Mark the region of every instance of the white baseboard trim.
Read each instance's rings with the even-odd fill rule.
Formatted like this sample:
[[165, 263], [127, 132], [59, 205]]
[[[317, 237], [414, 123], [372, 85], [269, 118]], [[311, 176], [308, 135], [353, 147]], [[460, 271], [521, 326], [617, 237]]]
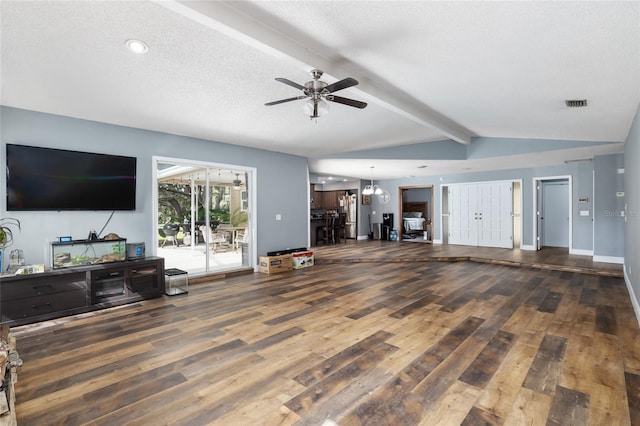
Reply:
[[521, 245], [520, 248], [521, 250], [536, 251], [536, 247], [533, 245]]
[[442, 245], [443, 243], [444, 242], [440, 239], [436, 240], [434, 239], [432, 243], [435, 245], [435, 244], [439, 244]]
[[596, 262], [612, 263], [617, 264], [624, 264], [624, 257], [603, 256], [599, 256], [595, 255], [593, 257], [593, 261]]
[[576, 255], [593, 256], [593, 250], [575, 249], [570, 249], [569, 253], [572, 254]]
[[624, 278], [631, 300], [638, 323], [640, 326], [640, 302], [637, 297], [631, 284], [629, 276], [627, 274], [627, 269], [628, 268], [624, 267]]

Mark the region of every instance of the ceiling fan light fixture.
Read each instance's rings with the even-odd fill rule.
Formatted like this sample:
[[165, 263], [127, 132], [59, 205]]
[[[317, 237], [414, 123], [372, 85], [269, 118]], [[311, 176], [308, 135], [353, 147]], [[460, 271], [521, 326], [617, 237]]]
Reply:
[[239, 174], [237, 172], [236, 175], [236, 179], [235, 179], [232, 181], [234, 190], [240, 190], [241, 188], [242, 181], [238, 178]]
[[[329, 108], [328, 103], [321, 98], [317, 99], [310, 99], [304, 103], [302, 107], [305, 114], [313, 118], [319, 117], [325, 115], [329, 112]], [[317, 104], [317, 113], [313, 112]]]

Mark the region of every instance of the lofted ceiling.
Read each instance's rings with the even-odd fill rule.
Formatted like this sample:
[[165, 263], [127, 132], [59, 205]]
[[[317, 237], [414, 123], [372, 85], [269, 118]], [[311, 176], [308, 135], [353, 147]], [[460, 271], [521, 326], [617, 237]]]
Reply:
[[[5, 1], [0, 1], [2, 54], [0, 100], [3, 105], [299, 155], [308, 157], [311, 173], [369, 179], [374, 165], [377, 179], [549, 165], [621, 151], [640, 99], [640, 2], [631, 2], [269, 1]], [[483, 159], [375, 158], [367, 155], [367, 150], [450, 140], [462, 145], [473, 144], [476, 137], [602, 142], [591, 146], [526, 154], [499, 155]], [[361, 83], [335, 94], [369, 103], [363, 110], [331, 102], [328, 114], [312, 121], [302, 112], [302, 100], [266, 107], [264, 103], [300, 95], [297, 89], [273, 80], [279, 76], [304, 85], [314, 68], [322, 69], [327, 84], [352, 76]], [[133, 38], [147, 42], [150, 51], [138, 56], [126, 49], [124, 41]], [[566, 99], [588, 99], [587, 108], [567, 108]]]

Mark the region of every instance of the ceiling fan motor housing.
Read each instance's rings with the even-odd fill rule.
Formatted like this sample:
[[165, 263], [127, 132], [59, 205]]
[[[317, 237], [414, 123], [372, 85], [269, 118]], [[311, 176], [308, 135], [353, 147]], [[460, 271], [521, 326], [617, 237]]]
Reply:
[[313, 80], [306, 83], [305, 84], [305, 88], [311, 93], [316, 92], [320, 92], [329, 85], [326, 82], [318, 80]]

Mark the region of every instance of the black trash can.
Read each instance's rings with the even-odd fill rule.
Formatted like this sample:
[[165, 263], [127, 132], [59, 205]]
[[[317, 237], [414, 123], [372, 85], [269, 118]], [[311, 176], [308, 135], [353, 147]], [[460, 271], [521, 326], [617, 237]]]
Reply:
[[394, 217], [393, 213], [383, 213], [382, 218], [383, 219], [382, 226], [382, 230], [381, 239], [384, 240], [391, 240], [391, 231], [393, 228], [394, 222], [393, 217]]

